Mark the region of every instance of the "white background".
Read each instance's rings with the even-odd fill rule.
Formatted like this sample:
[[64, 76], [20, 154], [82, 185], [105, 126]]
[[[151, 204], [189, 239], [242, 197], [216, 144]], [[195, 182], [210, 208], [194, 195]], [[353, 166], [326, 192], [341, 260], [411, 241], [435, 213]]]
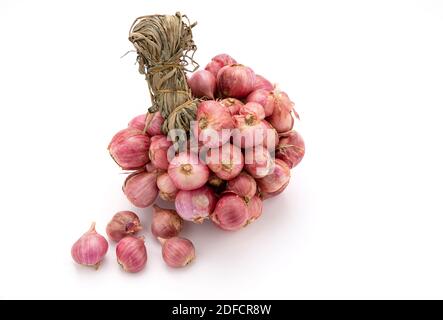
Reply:
[[[443, 124], [443, 1], [176, 1], [9, 1], [2, 0], [0, 6], [0, 166], [0, 298], [144, 298], [157, 299], [230, 298], [443, 298]], [[168, 269], [162, 261], [160, 247], [145, 230], [150, 259], [147, 268], [138, 275], [124, 274], [116, 264], [113, 244], [100, 271], [75, 266], [70, 256], [70, 246], [95, 220], [102, 234], [111, 215], [120, 210], [134, 209], [148, 227], [151, 212], [132, 208], [120, 190], [124, 177], [106, 151], [107, 144], [114, 133], [125, 126], [132, 116], [145, 112], [148, 102], [145, 80], [138, 73], [134, 54], [119, 58], [132, 47], [127, 38], [129, 27], [136, 16], [158, 13], [172, 14], [179, 10], [199, 22], [193, 36], [199, 48], [196, 57], [203, 66], [215, 54], [226, 52], [282, 86], [296, 103], [302, 121], [295, 126], [305, 137], [307, 152], [304, 161], [294, 170], [290, 185], [284, 194], [266, 202], [263, 218], [240, 232], [226, 233], [208, 223], [202, 226], [188, 225], [184, 234], [195, 242], [198, 260], [183, 270]]]

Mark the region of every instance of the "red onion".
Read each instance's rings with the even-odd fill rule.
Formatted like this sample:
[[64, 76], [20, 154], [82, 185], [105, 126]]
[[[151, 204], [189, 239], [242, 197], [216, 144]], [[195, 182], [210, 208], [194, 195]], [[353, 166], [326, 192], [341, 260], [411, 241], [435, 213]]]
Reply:
[[254, 178], [248, 174], [242, 171], [238, 176], [231, 180], [227, 182], [227, 190], [232, 192], [244, 198], [247, 203], [252, 197], [254, 197], [257, 191], [257, 187], [256, 182]]
[[146, 114], [142, 114], [135, 117], [128, 123], [128, 127], [140, 130], [140, 131], [144, 131], [145, 127], [146, 119]]
[[175, 237], [169, 239], [164, 242], [162, 249], [162, 256], [166, 264], [171, 267], [176, 268], [184, 267], [195, 259], [195, 250], [194, 246], [190, 240], [183, 238]]
[[253, 91], [261, 89], [264, 89], [269, 91], [273, 91], [274, 89], [274, 87], [271, 82], [267, 80], [267, 79], [260, 75], [256, 74], [255, 82]]
[[158, 173], [154, 172], [139, 171], [132, 174], [127, 177], [123, 186], [123, 191], [127, 197], [130, 202], [136, 207], [145, 208], [150, 206], [156, 199], [158, 194], [158, 190], [156, 182]]
[[287, 185], [290, 179], [290, 169], [288, 165], [283, 161], [279, 159], [276, 159], [274, 168], [273, 172], [263, 178], [257, 179], [257, 183], [260, 191], [266, 194], [272, 194], [279, 191], [282, 191], [281, 188]]
[[219, 70], [225, 66], [238, 63], [237, 62], [237, 61], [230, 56], [226, 54], [222, 54], [215, 56], [208, 64], [205, 68], [205, 69], [213, 74], [216, 79], [219, 71]]
[[177, 212], [184, 220], [191, 221], [198, 223], [202, 223], [212, 212], [216, 203], [216, 199], [214, 191], [210, 187], [204, 186], [200, 188], [195, 190], [189, 191], [182, 190], [178, 192], [175, 201], [175, 205]]
[[76, 263], [87, 266], [92, 266], [97, 269], [104, 258], [107, 252], [108, 248], [108, 243], [105, 238], [96, 232], [95, 227], [95, 223], [92, 223], [90, 229], [77, 240], [72, 247], [71, 252], [72, 257]]
[[205, 98], [214, 99], [214, 95], [216, 90], [216, 79], [214, 75], [210, 72], [206, 70], [199, 70], [192, 75], [188, 81], [189, 87], [190, 87], [194, 97], [201, 98]]
[[164, 120], [159, 111], [154, 113], [148, 113], [146, 120], [146, 133], [151, 136], [160, 135], [162, 134], [162, 127]]
[[150, 137], [139, 130], [132, 128], [126, 128], [117, 133], [112, 139], [108, 147], [111, 156], [120, 167], [125, 170], [132, 170], [140, 168], [149, 163], [148, 151], [150, 144]]
[[233, 143], [238, 146], [244, 148], [250, 148], [257, 145], [261, 145], [263, 143], [266, 133], [267, 128], [263, 122], [251, 115], [243, 116], [245, 115], [234, 115], [233, 119], [236, 129], [232, 130]]
[[289, 183], [289, 180], [286, 184], [281, 187], [278, 191], [270, 193], [267, 193], [263, 191], [260, 191], [261, 198], [264, 200], [274, 197], [280, 194], [285, 190]]
[[262, 178], [270, 174], [274, 169], [274, 161], [271, 156], [270, 152], [262, 146], [255, 146], [255, 147], [245, 150], [245, 169], [252, 177], [256, 178]]
[[220, 103], [223, 107], [227, 108], [231, 115], [236, 115], [239, 113], [240, 109], [244, 104], [240, 100], [233, 98], [226, 98], [222, 100], [221, 99]]
[[263, 146], [269, 150], [274, 151], [279, 143], [279, 135], [278, 133], [270, 123], [265, 120], [262, 120], [263, 123], [267, 130], [264, 133], [264, 137]]
[[220, 146], [227, 142], [231, 135], [231, 130], [234, 126], [230, 113], [219, 102], [211, 100], [212, 101], [204, 101], [199, 104], [197, 112], [197, 121], [194, 125], [194, 135], [200, 141], [208, 148], [215, 148]]
[[169, 150], [172, 145], [172, 142], [168, 140], [167, 136], [161, 135], [156, 135], [151, 138], [151, 144], [149, 150], [149, 157], [153, 165], [158, 169], [167, 170], [169, 165], [168, 155], [173, 156], [175, 152], [172, 148], [170, 153]]
[[154, 204], [154, 212], [151, 227], [152, 234], [161, 242], [167, 239], [178, 236], [181, 231], [183, 227], [183, 221], [177, 214], [175, 210], [164, 209]]
[[207, 154], [206, 162], [209, 168], [220, 178], [224, 180], [229, 180], [235, 178], [242, 170], [244, 165], [244, 161], [242, 152], [240, 148], [228, 143], [216, 149], [210, 149]]
[[116, 249], [117, 260], [118, 262], [126, 272], [135, 273], [141, 271], [145, 267], [147, 260], [147, 251], [145, 246], [143, 237], [139, 237], [127, 236], [118, 242]]
[[239, 113], [240, 114], [246, 116], [252, 116], [256, 119], [258, 120], [262, 120], [265, 118], [265, 114], [263, 106], [261, 104], [254, 102], [248, 102], [240, 108]]
[[261, 199], [256, 195], [247, 203], [248, 209], [248, 223], [251, 223], [256, 220], [261, 216], [263, 209], [263, 203]]
[[217, 76], [217, 84], [221, 94], [225, 97], [244, 98], [248, 96], [252, 91], [254, 87], [255, 81], [255, 73], [249, 68], [242, 65], [234, 64], [227, 66], [223, 67], [219, 72]]
[[230, 192], [226, 192], [228, 193], [224, 193], [217, 203], [214, 211], [211, 217], [212, 221], [223, 230], [232, 231], [240, 229], [246, 225], [249, 217], [249, 211], [245, 201], [242, 198], [235, 194]]
[[277, 148], [276, 157], [282, 160], [291, 168], [293, 168], [299, 164], [303, 158], [305, 153], [305, 146], [304, 141], [302, 137], [298, 132], [294, 131], [290, 131], [281, 137]]
[[168, 168], [168, 173], [177, 188], [181, 190], [193, 190], [202, 187], [207, 182], [209, 175], [209, 170], [206, 164], [202, 163], [197, 155], [190, 153], [186, 152], [182, 152], [173, 159], [171, 161]]
[[294, 123], [294, 119], [292, 116], [291, 112], [286, 110], [282, 108], [275, 108], [273, 114], [267, 119], [274, 128], [278, 133], [285, 132], [292, 130]]
[[115, 241], [119, 241], [126, 236], [135, 234], [142, 229], [139, 217], [133, 212], [129, 211], [122, 211], [115, 214], [112, 219], [108, 224], [106, 230], [107, 235], [110, 239]]
[[164, 174], [160, 174], [157, 178], [157, 186], [159, 190], [159, 194], [162, 199], [166, 201], [174, 201], [177, 194], [179, 190], [177, 188], [168, 174], [169, 173], [162, 173]]

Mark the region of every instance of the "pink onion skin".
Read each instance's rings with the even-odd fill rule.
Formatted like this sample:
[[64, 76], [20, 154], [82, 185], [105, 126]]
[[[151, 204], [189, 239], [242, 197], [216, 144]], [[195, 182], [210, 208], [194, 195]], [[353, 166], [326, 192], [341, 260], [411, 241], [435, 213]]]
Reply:
[[255, 102], [261, 104], [263, 107], [265, 112], [265, 116], [267, 117], [271, 116], [274, 111], [275, 103], [275, 98], [273, 92], [265, 89], [258, 89], [249, 94], [246, 100], [248, 102]]
[[187, 221], [191, 221], [197, 223], [202, 223], [213, 211], [217, 200], [214, 192], [210, 187], [204, 186], [198, 189], [189, 191], [183, 190], [179, 191], [176, 197], [175, 201], [175, 205], [178, 215], [183, 219]]
[[247, 203], [248, 209], [248, 223], [251, 223], [258, 219], [262, 214], [263, 210], [263, 201], [256, 194], [255, 196], [251, 198], [249, 202]]
[[163, 134], [162, 131], [162, 126], [164, 122], [164, 118], [161, 116], [160, 112], [156, 112], [154, 113], [148, 113], [146, 120], [147, 127], [146, 128], [146, 133], [150, 136], [160, 135]]
[[221, 99], [220, 103], [223, 107], [227, 108], [230, 113], [232, 116], [235, 115], [239, 114], [239, 112], [244, 103], [237, 99], [233, 98], [226, 98], [222, 100]]
[[135, 273], [140, 272], [146, 266], [147, 260], [147, 252], [146, 247], [144, 243], [144, 239], [141, 237], [127, 236], [118, 242], [116, 249], [117, 260], [118, 262], [126, 272]]
[[197, 120], [193, 128], [193, 135], [208, 148], [216, 148], [226, 143], [230, 139], [231, 131], [234, 127], [234, 124], [230, 113], [219, 102], [212, 100], [204, 101], [199, 104], [197, 111]]
[[253, 91], [261, 89], [264, 89], [269, 91], [273, 91], [274, 89], [274, 87], [271, 82], [267, 80], [267, 79], [260, 75], [256, 74], [255, 82]]
[[245, 159], [245, 169], [250, 175], [256, 179], [262, 178], [272, 173], [274, 169], [274, 161], [270, 153], [267, 149], [262, 146], [256, 146], [246, 150], [244, 155]]
[[139, 130], [132, 128], [126, 128], [117, 133], [112, 139], [108, 147], [109, 153], [116, 163], [124, 170], [133, 170], [141, 168], [149, 162], [148, 152], [150, 144], [150, 137]]
[[278, 133], [270, 123], [265, 120], [262, 120], [263, 123], [267, 130], [265, 131], [263, 145], [266, 148], [270, 151], [274, 151], [277, 147], [279, 143], [279, 135]]
[[298, 132], [294, 131], [289, 131], [291, 132], [286, 133], [282, 136], [280, 140], [277, 148], [276, 157], [282, 160], [291, 168], [293, 168], [299, 164], [303, 158], [305, 153], [305, 145], [304, 141], [302, 137]]
[[155, 205], [153, 206], [154, 210], [153, 217], [151, 225], [151, 231], [154, 236], [161, 242], [165, 240], [179, 235], [183, 228], [183, 221], [180, 217], [175, 210], [165, 209]]
[[154, 172], [139, 171], [132, 174], [127, 177], [123, 186], [123, 191], [126, 196], [131, 203], [135, 206], [140, 208], [144, 208], [148, 207], [153, 204], [156, 199], [158, 195], [158, 190], [156, 182], [158, 173]]
[[226, 190], [234, 193], [245, 199], [246, 203], [247, 202], [254, 197], [257, 191], [257, 185], [255, 179], [251, 176], [245, 172], [241, 172], [238, 176], [231, 180], [227, 182], [227, 186]]
[[251, 115], [255, 117], [255, 119], [260, 120], [264, 120], [265, 118], [265, 112], [263, 107], [261, 104], [254, 102], [248, 102], [240, 108], [239, 113], [240, 114], [246, 116]]
[[168, 174], [169, 173], [162, 173], [164, 174], [160, 174], [157, 178], [157, 186], [159, 190], [159, 195], [163, 200], [168, 201], [175, 201], [175, 198], [179, 190], [177, 188], [172, 180]]
[[193, 244], [190, 240], [183, 238], [175, 237], [166, 240], [162, 248], [162, 257], [165, 262], [169, 267], [178, 268], [184, 267], [190, 263], [195, 259], [195, 249]]
[[279, 191], [281, 191], [281, 188], [288, 185], [290, 178], [290, 169], [288, 165], [283, 161], [279, 159], [276, 159], [274, 168], [273, 172], [266, 176], [257, 180], [257, 184], [259, 188], [260, 192], [267, 194], [274, 194]]
[[199, 70], [194, 73], [188, 80], [188, 84], [192, 92], [194, 97], [201, 98], [205, 98], [214, 99], [216, 88], [216, 79], [214, 75], [210, 71], [204, 70]]
[[236, 177], [242, 171], [244, 164], [244, 160], [242, 152], [240, 148], [228, 143], [217, 149], [210, 149], [207, 154], [206, 162], [211, 171], [215, 173], [218, 177], [224, 180], [230, 180]]
[[249, 68], [242, 65], [235, 64], [223, 67], [219, 72], [217, 76], [217, 85], [220, 92], [224, 97], [243, 98], [247, 97], [252, 91], [254, 87], [255, 81], [255, 74], [252, 69]]
[[194, 190], [199, 188], [205, 185], [208, 180], [209, 176], [209, 170], [206, 164], [202, 163], [197, 155], [190, 153], [186, 152], [182, 152], [173, 159], [171, 161], [168, 168], [168, 173], [177, 188], [181, 190]]
[[129, 235], [134, 235], [142, 229], [139, 217], [133, 212], [129, 211], [122, 211], [116, 213], [108, 224], [106, 230], [106, 232], [109, 238], [114, 241], [119, 241], [123, 238]]
[[107, 252], [108, 248], [108, 243], [106, 239], [95, 231], [95, 223], [92, 223], [90, 229], [79, 238], [74, 244], [71, 249], [71, 253], [72, 257], [76, 263], [87, 266], [92, 266], [97, 269], [104, 258]]
[[270, 198], [275, 197], [280, 194], [285, 190], [289, 183], [289, 181], [288, 180], [287, 184], [283, 185], [278, 191], [272, 193], [268, 193], [261, 191], [260, 190], [260, 195], [263, 201]]
[[249, 217], [249, 211], [245, 201], [235, 193], [225, 192], [218, 201], [214, 210], [211, 216], [212, 221], [219, 227], [224, 230], [229, 231], [233, 231], [238, 230], [242, 228], [247, 224]]
[[227, 65], [236, 64], [237, 62], [235, 59], [230, 56], [226, 54], [220, 54], [212, 58], [212, 59], [205, 68], [205, 69], [213, 74], [216, 79], [218, 74], [220, 70], [220, 69]]
[[168, 149], [172, 146], [172, 142], [168, 140], [167, 136], [162, 135], [159, 135], [151, 137], [151, 144], [149, 150], [149, 157], [153, 165], [158, 169], [167, 170], [169, 165], [168, 154]]
[[235, 126], [235, 130], [232, 131], [233, 143], [239, 147], [244, 148], [251, 148], [251, 147], [263, 144], [267, 128], [265, 124], [261, 121], [250, 115], [246, 116], [242, 115], [234, 115], [233, 119]]
[[275, 108], [275, 109], [272, 115], [268, 118], [267, 118], [269, 122], [275, 129], [278, 133], [286, 132], [292, 130], [294, 123], [294, 119], [291, 113], [292, 112], [289, 112], [284, 109]]
[[135, 117], [128, 123], [128, 127], [131, 128], [137, 129], [144, 132], [146, 120], [146, 114], [142, 114]]

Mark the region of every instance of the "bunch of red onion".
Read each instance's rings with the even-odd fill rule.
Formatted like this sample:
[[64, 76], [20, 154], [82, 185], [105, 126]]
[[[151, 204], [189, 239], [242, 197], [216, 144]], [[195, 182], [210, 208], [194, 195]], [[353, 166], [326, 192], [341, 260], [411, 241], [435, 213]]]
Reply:
[[[161, 130], [164, 119], [159, 113], [138, 116], [131, 120], [127, 128], [120, 131], [112, 139], [109, 145], [110, 155], [122, 169], [130, 171], [123, 185], [123, 192], [134, 207], [145, 208], [153, 205], [151, 233], [163, 246], [163, 258], [167, 265], [174, 267], [183, 267], [195, 258], [194, 244], [178, 235], [187, 223], [203, 223], [209, 220], [222, 230], [233, 231], [241, 229], [255, 221], [262, 215], [264, 200], [281, 194], [289, 184], [291, 169], [298, 165], [304, 156], [305, 148], [301, 135], [293, 129], [294, 121], [298, 116], [288, 95], [262, 76], [256, 74], [251, 68], [241, 64], [228, 55], [222, 54], [213, 58], [204, 70], [198, 71], [188, 77], [188, 82], [194, 96], [199, 102], [195, 121], [191, 125], [191, 131], [184, 134], [191, 140], [177, 145], [175, 137], [165, 135]], [[142, 230], [139, 218], [134, 213], [126, 211], [116, 214], [108, 225], [107, 232], [110, 239], [119, 242], [116, 248], [118, 261], [127, 272], [139, 272], [147, 262], [147, 252], [143, 238], [134, 235]], [[75, 261], [82, 264], [98, 266], [107, 250], [107, 241], [92, 228], [84, 237], [86, 242], [79, 241], [72, 250]], [[162, 208], [154, 204], [159, 197], [175, 206], [175, 210]], [[88, 255], [82, 251], [94, 247], [93, 243], [100, 247]]]

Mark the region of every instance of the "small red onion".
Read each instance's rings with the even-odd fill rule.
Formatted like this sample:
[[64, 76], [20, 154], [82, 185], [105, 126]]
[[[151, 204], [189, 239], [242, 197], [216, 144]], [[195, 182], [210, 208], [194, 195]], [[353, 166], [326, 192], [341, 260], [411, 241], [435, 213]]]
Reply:
[[248, 102], [240, 108], [239, 113], [240, 114], [246, 116], [250, 116], [252, 115], [255, 119], [260, 120], [266, 119], [265, 118], [265, 114], [263, 106], [261, 104], [254, 102]]
[[263, 178], [257, 179], [257, 183], [260, 191], [266, 194], [272, 194], [281, 190], [282, 187], [287, 185], [290, 179], [290, 169], [288, 165], [283, 161], [276, 158], [273, 172]]
[[303, 158], [305, 153], [305, 146], [304, 141], [302, 137], [298, 132], [294, 131], [290, 131], [282, 136], [280, 140], [277, 148], [276, 157], [282, 160], [291, 168], [293, 168], [299, 164]]
[[149, 150], [149, 157], [153, 165], [158, 169], [167, 170], [169, 165], [168, 154], [171, 156], [174, 155], [175, 152], [172, 148], [170, 153], [170, 147], [172, 146], [172, 142], [168, 140], [167, 136], [161, 135], [157, 135], [152, 137], [151, 138], [151, 144]]
[[227, 190], [235, 193], [241, 197], [243, 197], [247, 203], [252, 197], [254, 197], [257, 191], [257, 187], [256, 182], [254, 178], [248, 174], [242, 171], [238, 176], [231, 180], [227, 182]]
[[127, 177], [123, 186], [123, 191], [127, 197], [130, 202], [136, 207], [145, 208], [150, 206], [156, 199], [158, 194], [158, 190], [156, 182], [158, 173], [154, 172], [139, 171], [132, 174]]
[[150, 136], [161, 135], [162, 133], [162, 127], [164, 120], [164, 119], [160, 113], [161, 112], [156, 112], [154, 113], [148, 113], [147, 117], [146, 118], [146, 133]]
[[238, 63], [237, 62], [237, 61], [230, 56], [226, 54], [220, 54], [212, 58], [212, 59], [205, 68], [205, 69], [213, 74], [216, 79], [217, 77], [219, 70], [225, 66]]
[[274, 110], [275, 104], [275, 98], [273, 92], [265, 89], [259, 89], [254, 91], [247, 97], [246, 101], [249, 102], [254, 102], [258, 103], [262, 105], [264, 109], [266, 117], [271, 116]]
[[162, 208], [154, 204], [154, 212], [151, 227], [152, 234], [161, 242], [167, 239], [178, 236], [181, 231], [183, 227], [183, 221], [178, 215], [176, 211]]
[[140, 168], [147, 164], [149, 162], [148, 151], [150, 144], [150, 137], [139, 130], [132, 128], [126, 128], [117, 133], [112, 139], [108, 147], [111, 156], [120, 167], [125, 170], [132, 170]]
[[240, 148], [229, 143], [228, 143], [216, 149], [210, 149], [207, 154], [206, 161], [209, 168], [220, 178], [224, 180], [230, 180], [234, 178], [242, 171], [244, 164], [244, 160], [242, 152]]
[[220, 103], [223, 107], [227, 108], [231, 115], [236, 115], [239, 113], [240, 109], [244, 104], [240, 100], [233, 98], [226, 98], [222, 100], [221, 99]]
[[163, 200], [168, 201], [174, 201], [177, 194], [179, 190], [177, 188], [168, 174], [169, 173], [162, 173], [164, 174], [160, 174], [157, 178], [157, 186], [159, 190], [159, 195]]
[[270, 174], [274, 169], [274, 161], [271, 156], [270, 152], [262, 146], [255, 146], [255, 147], [245, 150], [245, 169], [252, 177], [256, 178], [262, 178]]
[[195, 250], [194, 246], [190, 240], [183, 238], [175, 237], [166, 240], [162, 248], [162, 255], [165, 262], [168, 266], [175, 268], [179, 268], [183, 267], [187, 265], [195, 259]]
[[199, 70], [194, 73], [188, 80], [189, 87], [190, 87], [194, 97], [201, 98], [205, 98], [214, 99], [214, 95], [216, 90], [216, 79], [214, 75], [210, 72], [206, 70]]
[[107, 252], [108, 248], [108, 243], [105, 238], [96, 232], [95, 227], [95, 223], [92, 223], [90, 229], [77, 240], [72, 247], [71, 252], [72, 257], [76, 263], [87, 266], [92, 266], [97, 269], [104, 258]]
[[234, 64], [227, 66], [223, 67], [219, 72], [217, 76], [217, 84], [220, 92], [224, 97], [243, 98], [247, 97], [252, 91], [254, 87], [255, 81], [255, 74], [252, 69], [238, 64]]
[[127, 236], [118, 242], [116, 249], [117, 260], [118, 262], [126, 272], [135, 273], [141, 271], [145, 266], [147, 262], [147, 252], [143, 237]]
[[255, 196], [251, 198], [249, 202], [247, 203], [249, 216], [248, 217], [248, 223], [251, 223], [256, 220], [261, 216], [263, 209], [263, 203], [261, 199], [256, 195]]
[[223, 194], [221, 198], [219, 199], [213, 212], [211, 216], [212, 221], [223, 230], [232, 231], [240, 229], [246, 225], [249, 217], [249, 211], [245, 201], [236, 194], [229, 192]]
[[260, 190], [260, 194], [262, 199], [265, 200], [276, 196], [280, 194], [285, 190], [289, 183], [289, 180], [286, 184], [281, 187], [278, 191], [270, 193], [266, 193], [266, 192]]
[[115, 214], [112, 219], [107, 225], [106, 232], [109, 238], [114, 241], [119, 241], [126, 236], [135, 234], [142, 229], [139, 217], [133, 212], [129, 211], [122, 211]]
[[243, 116], [245, 115], [234, 115], [233, 120], [236, 128], [232, 131], [233, 143], [238, 146], [242, 148], [251, 148], [251, 147], [263, 144], [266, 133], [267, 128], [263, 122], [251, 115]]
[[135, 117], [128, 123], [128, 127], [140, 130], [140, 131], [144, 131], [145, 127], [146, 119], [146, 114], [142, 114]]
[[175, 202], [175, 207], [177, 211], [181, 218], [185, 220], [190, 221], [197, 223], [202, 223], [213, 211], [217, 200], [216, 199], [214, 191], [210, 188], [206, 186], [204, 186], [198, 189], [189, 191], [183, 190], [179, 191], [176, 197]]
[[197, 155], [190, 153], [186, 152], [182, 152], [173, 159], [171, 161], [168, 168], [168, 173], [177, 188], [181, 190], [194, 190], [199, 188], [203, 186], [207, 182], [209, 175], [209, 170], [206, 164], [202, 163]]
[[260, 75], [256, 74], [255, 82], [253, 91], [261, 89], [264, 89], [269, 91], [273, 91], [274, 89], [274, 87], [271, 82], [267, 80], [267, 79]]
[[294, 119], [290, 111], [288, 111], [282, 108], [275, 108], [273, 113], [268, 119], [269, 123], [274, 127], [276, 131], [280, 133], [285, 132], [292, 130], [294, 123]]
[[221, 146], [229, 140], [231, 135], [231, 130], [234, 126], [231, 115], [219, 102], [212, 100], [208, 101], [204, 101], [199, 104], [197, 111], [197, 120], [194, 125], [193, 132], [194, 136], [208, 148], [215, 148]]
[[278, 133], [270, 123], [265, 120], [262, 120], [263, 123], [267, 130], [265, 131], [264, 136], [263, 146], [269, 150], [274, 151], [279, 143], [279, 135]]

